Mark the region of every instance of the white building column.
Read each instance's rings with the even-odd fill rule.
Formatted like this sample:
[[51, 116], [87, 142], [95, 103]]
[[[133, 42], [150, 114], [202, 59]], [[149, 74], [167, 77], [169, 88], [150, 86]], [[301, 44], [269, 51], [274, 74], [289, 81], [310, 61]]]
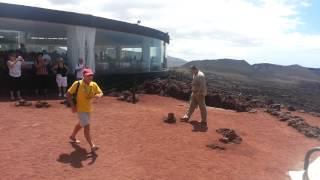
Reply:
[[17, 44], [18, 42], [18, 47], [16, 48], [21, 48], [21, 44], [26, 45], [26, 34], [27, 33], [23, 32], [19, 31], [21, 32], [18, 32], [17, 38], [18, 36], [17, 41], [18, 41]]
[[86, 61], [86, 65], [90, 68], [95, 72], [95, 54], [95, 50], [94, 52], [95, 45], [96, 29], [94, 28], [86, 28], [86, 40], [85, 38], [86, 44]]
[[150, 52], [151, 40], [146, 38], [144, 38], [142, 46], [142, 50], [143, 56], [142, 54], [143, 59], [142, 62], [143, 70], [147, 72], [150, 72], [150, 60], [151, 62], [150, 56]]
[[76, 64], [77, 65], [79, 58], [83, 58], [85, 62], [86, 66], [90, 67], [94, 72], [95, 70], [95, 51], [94, 53], [95, 39], [96, 30], [95, 28], [91, 28], [78, 26], [69, 26], [67, 30], [67, 34], [68, 58], [70, 66], [71, 71], [72, 73], [75, 69]]
[[79, 58], [83, 58], [86, 62], [85, 55], [85, 33], [82, 29], [81, 27], [75, 26], [69, 26], [67, 30], [67, 49], [68, 63], [70, 66], [71, 72], [74, 72], [76, 66], [78, 62]]

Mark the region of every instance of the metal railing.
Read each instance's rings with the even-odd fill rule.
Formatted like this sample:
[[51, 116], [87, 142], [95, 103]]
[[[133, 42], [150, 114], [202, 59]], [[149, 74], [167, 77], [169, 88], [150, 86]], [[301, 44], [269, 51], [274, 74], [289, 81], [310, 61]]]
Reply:
[[320, 147], [316, 147], [311, 149], [306, 153], [304, 163], [304, 169], [305, 171], [303, 176], [303, 180], [309, 180], [308, 171], [309, 166], [310, 162], [310, 158], [312, 154], [316, 152], [320, 152]]

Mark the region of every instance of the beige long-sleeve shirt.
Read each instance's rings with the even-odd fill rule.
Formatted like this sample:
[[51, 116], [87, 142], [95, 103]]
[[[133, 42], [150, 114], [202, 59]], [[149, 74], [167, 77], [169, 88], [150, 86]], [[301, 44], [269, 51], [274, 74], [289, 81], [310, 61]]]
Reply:
[[207, 94], [207, 88], [206, 81], [204, 73], [199, 70], [197, 74], [193, 76], [192, 87], [192, 92], [196, 94], [200, 94], [204, 96], [208, 95]]

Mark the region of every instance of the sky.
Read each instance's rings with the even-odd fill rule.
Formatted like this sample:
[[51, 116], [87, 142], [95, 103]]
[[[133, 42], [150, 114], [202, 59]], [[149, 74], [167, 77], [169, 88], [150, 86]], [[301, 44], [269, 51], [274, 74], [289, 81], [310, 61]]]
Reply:
[[89, 14], [131, 23], [135, 23], [140, 19], [141, 25], [157, 29], [170, 34], [170, 43], [167, 47], [167, 55], [184, 59], [189, 61], [194, 60], [228, 58], [245, 60], [251, 64], [260, 63], [270, 63], [284, 65], [298, 64], [303, 66], [320, 68], [320, 24], [318, 19], [320, 19], [320, 0], [89, 0], [43, 0], [39, 1], [31, 0], [0, 0], [1, 2], [24, 5]]

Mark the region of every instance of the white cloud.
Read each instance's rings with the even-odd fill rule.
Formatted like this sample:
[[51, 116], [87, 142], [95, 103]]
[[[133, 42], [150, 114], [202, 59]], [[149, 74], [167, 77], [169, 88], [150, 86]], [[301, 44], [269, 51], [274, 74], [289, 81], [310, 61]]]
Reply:
[[65, 4], [73, 4], [79, 1], [75, 0], [67, 0], [69, 1], [63, 0], [47, 0], [52, 4], [58, 4], [56, 5], [60, 4], [64, 5]]
[[168, 54], [189, 60], [196, 59], [230, 58], [247, 59], [250, 63], [264, 61], [281, 64], [300, 64], [308, 66], [312, 65], [320, 66], [315, 63], [317, 58], [320, 54], [318, 47], [320, 47], [320, 34], [316, 35], [308, 35], [297, 31], [297, 28], [304, 23], [300, 16], [299, 10], [312, 5], [309, 0], [196, 0], [155, 0], [151, 1], [147, 0], [120, 0], [122, 1], [109, 0], [73, 1], [67, 4], [60, 0], [32, 1], [13, 0], [8, 2], [76, 12], [95, 15], [124, 21], [134, 23], [138, 20], [142, 21], [142, 25], [158, 29], [169, 33], [172, 41], [168, 47]]

